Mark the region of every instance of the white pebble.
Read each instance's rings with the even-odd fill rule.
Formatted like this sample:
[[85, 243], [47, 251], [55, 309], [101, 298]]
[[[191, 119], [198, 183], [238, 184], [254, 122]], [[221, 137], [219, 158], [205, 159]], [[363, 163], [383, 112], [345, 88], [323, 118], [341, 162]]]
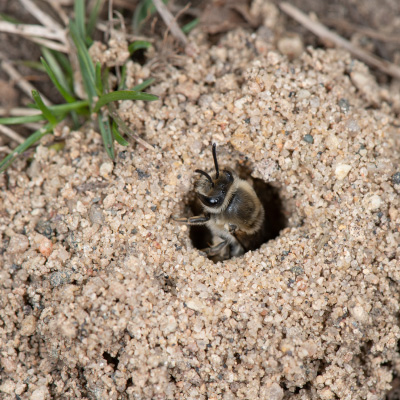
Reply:
[[199, 311], [199, 312], [203, 310], [204, 309], [204, 305], [199, 299], [193, 298], [195, 299], [191, 299], [186, 302], [187, 307], [195, 311]]
[[351, 169], [351, 166], [347, 164], [340, 164], [336, 166], [335, 173], [337, 179], [339, 180], [343, 180], [348, 174]]
[[380, 196], [375, 194], [366, 198], [364, 202], [365, 207], [369, 210], [372, 211], [379, 209], [382, 203], [381, 197]]
[[100, 167], [100, 175], [105, 178], [109, 177], [109, 176], [113, 170], [113, 163], [111, 162], [104, 162]]

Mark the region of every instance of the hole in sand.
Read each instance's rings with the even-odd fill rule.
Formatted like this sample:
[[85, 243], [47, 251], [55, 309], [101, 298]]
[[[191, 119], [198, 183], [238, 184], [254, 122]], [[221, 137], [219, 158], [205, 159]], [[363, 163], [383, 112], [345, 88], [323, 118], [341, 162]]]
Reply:
[[[278, 191], [278, 189], [260, 179], [255, 178], [251, 178], [254, 188], [265, 210], [265, 225], [261, 239], [256, 247], [249, 250], [254, 250], [270, 240], [275, 238], [279, 235], [280, 231], [287, 226], [287, 219], [284, 214], [283, 207]], [[207, 248], [212, 242], [212, 235], [210, 230], [204, 226], [191, 226], [189, 231], [190, 238], [194, 247], [200, 250]], [[200, 215], [203, 211], [200, 203], [193, 195], [188, 202], [189, 213], [193, 215]], [[251, 170], [241, 167], [236, 169], [242, 179], [249, 179]], [[215, 263], [220, 259], [210, 257]]]

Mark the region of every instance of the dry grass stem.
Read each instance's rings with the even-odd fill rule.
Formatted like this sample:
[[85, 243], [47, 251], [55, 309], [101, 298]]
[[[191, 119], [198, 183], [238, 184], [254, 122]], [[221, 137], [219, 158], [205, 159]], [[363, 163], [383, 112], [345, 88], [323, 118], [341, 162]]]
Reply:
[[65, 43], [66, 39], [65, 31], [61, 30], [56, 30], [44, 27], [45, 26], [38, 25], [18, 24], [18, 25], [5, 21], [0, 21], [0, 31], [8, 33], [16, 34], [29, 37], [34, 36], [42, 38], [58, 40], [63, 43]]
[[0, 107], [0, 117], [19, 116], [26, 116], [37, 115], [41, 114], [40, 110], [33, 109], [27, 108], [17, 108], [19, 107], [9, 109]]
[[[26, 80], [12, 65], [11, 63], [5, 60], [2, 54], [0, 54], [0, 58], [2, 60], [0, 65], [3, 71], [7, 73], [12, 80], [19, 86], [19, 88], [31, 98], [32, 90], [38, 90]], [[42, 100], [47, 106], [52, 104], [50, 100], [46, 98], [43, 94], [41, 94]]]
[[3, 125], [0, 125], [0, 132], [4, 135], [11, 139], [11, 140], [15, 141], [20, 144], [24, 142], [24, 138], [22, 137], [16, 132], [7, 126]]
[[61, 25], [56, 21], [49, 15], [41, 10], [32, 0], [19, 0], [28, 12], [33, 16], [43, 25], [50, 29], [57, 30], [58, 30], [62, 29]]
[[280, 7], [283, 11], [316, 35], [322, 39], [330, 41], [336, 45], [336, 46], [344, 48], [357, 58], [358, 58], [367, 64], [393, 77], [400, 79], [400, 67], [375, 55], [354, 45], [350, 42], [337, 34], [331, 31], [319, 22], [314, 21], [305, 14], [291, 4], [285, 2], [280, 4]]
[[160, 0], [153, 0], [153, 3], [159, 13], [174, 37], [177, 39], [185, 46], [189, 43], [185, 35], [180, 28], [175, 19], [164, 3]]
[[50, 5], [55, 11], [63, 22], [64, 26], [68, 26], [69, 21], [69, 17], [68, 16], [65, 12], [61, 6], [60, 2], [57, 0], [46, 0], [46, 2], [50, 4]]
[[49, 48], [49, 49], [57, 51], [68, 54], [69, 53], [69, 49], [67, 45], [61, 44], [60, 43], [45, 39], [34, 37], [30, 38], [26, 38], [31, 40], [35, 43], [42, 46]]
[[327, 25], [335, 26], [336, 28], [351, 32], [357, 32], [376, 40], [384, 42], [391, 43], [400, 44], [400, 37], [395, 35], [386, 34], [364, 26], [355, 25], [347, 21], [339, 19], [333, 18], [323, 18], [322, 21]]
[[13, 151], [7, 146], [0, 146], [0, 152], [9, 154], [10, 153]]

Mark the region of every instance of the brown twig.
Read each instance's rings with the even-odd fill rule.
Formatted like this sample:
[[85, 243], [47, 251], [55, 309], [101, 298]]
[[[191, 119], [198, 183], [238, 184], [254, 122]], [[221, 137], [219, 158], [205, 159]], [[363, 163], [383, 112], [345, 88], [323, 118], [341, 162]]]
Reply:
[[14, 108], [8, 109], [1, 107], [0, 108], [0, 117], [19, 116], [23, 116], [40, 115], [41, 111], [36, 109], [24, 108]]
[[134, 140], [151, 151], [156, 153], [156, 150], [149, 144], [138, 136], [133, 133], [132, 132], [127, 125], [119, 115], [117, 110], [114, 104], [110, 103], [109, 102], [108, 109], [110, 114], [115, 121], [118, 125], [118, 126], [126, 135]]
[[22, 137], [16, 132], [8, 127], [4, 125], [0, 125], [0, 132], [2, 133], [12, 140], [15, 141], [20, 144], [24, 142], [24, 138]]
[[374, 30], [365, 26], [355, 25], [347, 21], [335, 18], [323, 18], [322, 21], [327, 25], [333, 26], [339, 29], [347, 31], [360, 33], [373, 39], [380, 41], [389, 43], [400, 44], [400, 37], [395, 35], [390, 36], [387, 34], [380, 32]]
[[59, 17], [62, 21], [64, 25], [64, 26], [68, 26], [69, 20], [69, 18], [65, 11], [63, 9], [59, 1], [60, 0], [46, 0], [46, 2], [50, 4], [50, 5], [56, 12]]
[[8, 154], [12, 152], [12, 150], [7, 146], [0, 146], [0, 152], [6, 153]]
[[27, 11], [46, 27], [53, 30], [62, 30], [62, 28], [60, 24], [56, 21], [49, 15], [40, 9], [33, 1], [29, 0], [19, 0]]
[[400, 67], [375, 55], [354, 45], [350, 42], [342, 37], [326, 28], [325, 26], [318, 22], [311, 19], [305, 14], [291, 4], [285, 2], [280, 4], [280, 8], [286, 13], [309, 30], [322, 39], [330, 41], [336, 45], [345, 49], [353, 55], [372, 67], [374, 67], [391, 76], [400, 79]]
[[171, 31], [172, 35], [177, 39], [185, 46], [189, 43], [185, 35], [180, 28], [175, 19], [164, 3], [160, 0], [153, 0], [153, 3], [159, 13], [170, 31]]
[[[0, 58], [1, 62], [0, 65], [4, 72], [6, 72], [10, 77], [20, 88], [24, 92], [30, 97], [31, 97], [32, 90], [36, 90], [36, 88], [32, 85], [13, 67], [11, 63], [6, 60], [4, 56], [0, 52]], [[52, 104], [50, 100], [46, 98], [43, 94], [41, 94], [42, 100], [47, 106]]]

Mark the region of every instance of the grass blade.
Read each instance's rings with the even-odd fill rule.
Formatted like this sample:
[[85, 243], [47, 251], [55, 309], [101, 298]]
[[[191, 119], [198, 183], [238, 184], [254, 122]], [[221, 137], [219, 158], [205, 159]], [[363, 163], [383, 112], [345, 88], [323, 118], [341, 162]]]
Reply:
[[41, 63], [37, 61], [23, 60], [14, 60], [13, 63], [17, 65], [22, 65], [29, 68], [45, 73], [46, 71], [42, 64]]
[[95, 68], [91, 59], [88, 51], [84, 42], [79, 35], [78, 29], [74, 21], [70, 21], [70, 33], [76, 47], [79, 62], [83, 81], [89, 99], [91, 105], [96, 94], [95, 77]]
[[134, 100], [153, 101], [158, 100], [157, 96], [151, 94], [139, 92], [128, 90], [123, 90], [119, 91], [115, 91], [110, 93], [105, 94], [99, 98], [93, 110], [94, 112], [98, 112], [101, 107], [111, 102], [122, 100]]
[[[41, 61], [47, 73], [51, 80], [65, 100], [69, 103], [74, 102], [75, 98], [70, 94], [68, 90], [60, 81], [53, 70], [48, 64], [44, 58], [41, 58]], [[61, 71], [57, 71], [57, 73], [62, 71], [60, 70]]]
[[41, 51], [46, 61], [53, 72], [57, 78], [58, 81], [69, 94], [72, 97], [74, 97], [74, 89], [72, 84], [73, 80], [73, 71], [68, 59], [61, 53], [59, 52], [49, 50], [48, 48], [42, 47]]
[[131, 90], [135, 91], [140, 92], [152, 84], [155, 80], [155, 78], [150, 78], [144, 81], [140, 84], [137, 85]]
[[184, 33], [186, 34], [190, 32], [192, 30], [199, 24], [200, 20], [199, 18], [195, 18], [194, 20], [188, 23], [181, 28]]
[[80, 38], [84, 41], [86, 40], [86, 36], [85, 17], [85, 5], [84, 0], [75, 0], [74, 2], [74, 6], [75, 20], [78, 33]]
[[92, 37], [95, 28], [101, 9], [102, 2], [101, 0], [97, 0], [91, 12], [90, 11], [89, 20], [87, 26], [87, 36]]
[[24, 124], [28, 123], [41, 121], [45, 120], [45, 118], [42, 113], [37, 115], [22, 116], [12, 117], [0, 118], [0, 124], [3, 125], [9, 125]]
[[150, 15], [155, 12], [155, 8], [151, 0], [143, 0], [136, 6], [135, 11], [133, 16], [132, 23], [133, 31], [136, 33], [140, 31], [141, 26], [144, 20]]
[[146, 41], [136, 41], [128, 45], [128, 47], [129, 53], [132, 54], [136, 51], [140, 49], [147, 49], [153, 45], [150, 42]]
[[102, 113], [99, 113], [98, 117], [98, 121], [100, 130], [106, 150], [107, 153], [113, 161], [115, 157], [114, 153], [113, 136], [111, 130], [109, 118], [102, 115]]
[[101, 71], [101, 66], [100, 62], [97, 62], [96, 65], [96, 72], [95, 70], [96, 78], [96, 86], [97, 92], [99, 96], [103, 93], [103, 85]]
[[67, 79], [72, 81], [73, 77], [73, 70], [69, 60], [63, 53], [56, 51], [50, 51], [64, 71], [65, 71], [66, 77]]
[[57, 124], [57, 120], [56, 118], [50, 110], [44, 103], [38, 91], [34, 90], [32, 90], [32, 96], [37, 106], [40, 110], [45, 118], [49, 121], [49, 123], [53, 126]]
[[47, 124], [47, 125], [31, 134], [23, 143], [18, 146], [6, 157], [0, 162], [0, 172], [2, 172], [15, 160], [17, 156], [23, 153], [43, 137], [51, 132], [53, 128], [51, 124]]
[[112, 131], [114, 139], [121, 145], [124, 146], [129, 146], [129, 142], [125, 140], [119, 132], [117, 124], [114, 122], [113, 121], [112, 127]]
[[125, 90], [126, 88], [126, 80], [127, 68], [125, 63], [122, 67], [120, 81], [118, 86], [118, 90]]

